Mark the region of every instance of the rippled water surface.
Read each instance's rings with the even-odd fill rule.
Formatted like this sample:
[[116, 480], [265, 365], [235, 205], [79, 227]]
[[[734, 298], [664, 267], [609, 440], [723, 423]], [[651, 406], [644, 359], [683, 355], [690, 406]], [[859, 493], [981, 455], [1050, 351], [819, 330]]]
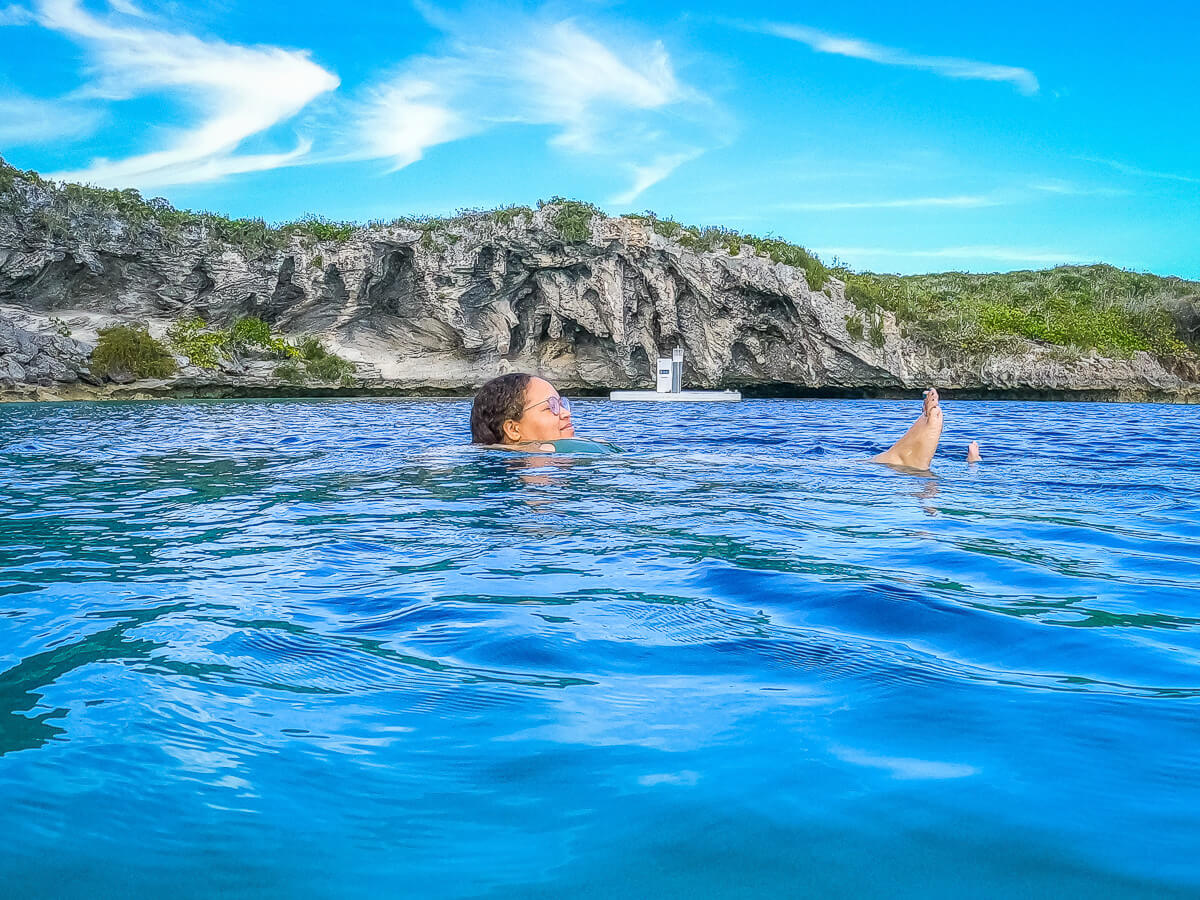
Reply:
[[[352, 896], [597, 898], [822, 897], [1196, 897], [1200, 887], [1200, 408], [1156, 406], [945, 402], [947, 429], [932, 476], [905, 474], [861, 461], [903, 432], [916, 402], [770, 401], [666, 407], [579, 401], [578, 432], [622, 445], [624, 454], [531, 457], [465, 447], [467, 402], [362, 400], [2, 406], [0, 414], [0, 894], [16, 897], [315, 897]], [[969, 438], [982, 440], [985, 463], [963, 462]]]

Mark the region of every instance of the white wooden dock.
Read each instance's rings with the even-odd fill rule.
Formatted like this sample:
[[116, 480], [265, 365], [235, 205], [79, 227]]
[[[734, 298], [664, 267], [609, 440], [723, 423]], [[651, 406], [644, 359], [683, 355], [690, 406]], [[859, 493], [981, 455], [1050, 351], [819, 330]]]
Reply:
[[630, 402], [737, 402], [741, 400], [741, 394], [737, 391], [707, 391], [685, 390], [670, 392], [644, 391], [614, 391], [610, 393], [610, 400]]

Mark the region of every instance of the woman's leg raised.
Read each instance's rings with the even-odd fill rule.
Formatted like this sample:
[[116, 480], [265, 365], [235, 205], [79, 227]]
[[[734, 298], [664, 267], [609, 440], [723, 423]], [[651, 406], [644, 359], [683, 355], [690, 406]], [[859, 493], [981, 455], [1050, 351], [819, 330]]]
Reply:
[[938, 445], [943, 427], [943, 418], [939, 403], [937, 390], [932, 388], [925, 392], [923, 412], [903, 436], [887, 450], [871, 459], [876, 462], [922, 470], [928, 470]]

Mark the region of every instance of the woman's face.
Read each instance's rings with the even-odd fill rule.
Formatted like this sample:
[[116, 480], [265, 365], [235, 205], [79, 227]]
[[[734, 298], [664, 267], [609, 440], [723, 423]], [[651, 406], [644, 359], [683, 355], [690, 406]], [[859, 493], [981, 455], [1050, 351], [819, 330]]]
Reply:
[[529, 382], [526, 391], [524, 409], [519, 419], [506, 421], [503, 426], [506, 440], [513, 443], [554, 441], [575, 436], [570, 411], [562, 408], [557, 414], [550, 409], [548, 401], [558, 400], [559, 394], [549, 382], [534, 376]]

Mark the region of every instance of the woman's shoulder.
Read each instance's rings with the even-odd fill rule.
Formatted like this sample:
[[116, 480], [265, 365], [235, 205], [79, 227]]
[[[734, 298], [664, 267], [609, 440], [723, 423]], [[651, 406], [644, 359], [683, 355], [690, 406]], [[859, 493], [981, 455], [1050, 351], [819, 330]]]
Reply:
[[490, 449], [507, 451], [512, 452], [535, 453], [548, 453], [557, 452], [554, 443], [548, 442], [525, 442], [521, 443], [507, 443], [483, 445], [484, 449]]
[[621, 448], [607, 442], [578, 438], [565, 438], [550, 442], [530, 442], [482, 445], [487, 449], [494, 449], [512, 452], [537, 453], [584, 453], [603, 454], [621, 452]]
[[603, 454], [619, 452], [621, 449], [610, 443], [580, 438], [565, 438], [553, 442], [554, 452], [565, 453], [584, 453]]

